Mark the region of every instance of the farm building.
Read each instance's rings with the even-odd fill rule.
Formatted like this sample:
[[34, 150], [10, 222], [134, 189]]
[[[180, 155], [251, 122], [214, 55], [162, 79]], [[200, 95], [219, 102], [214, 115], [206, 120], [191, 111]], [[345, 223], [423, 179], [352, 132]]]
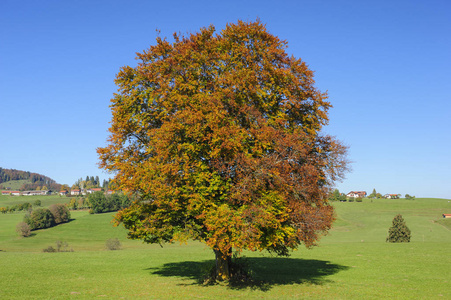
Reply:
[[443, 218], [451, 218], [451, 214], [443, 214]]
[[25, 196], [29, 196], [42, 195], [48, 195], [49, 193], [49, 191], [47, 190], [42, 190], [38, 191], [23, 191], [21, 194]]
[[349, 192], [346, 196], [348, 197], [355, 198], [361, 198], [366, 197], [367, 193], [364, 191], [353, 191]]
[[385, 198], [390, 199], [399, 199], [399, 196], [401, 195], [397, 194], [388, 194], [384, 195]]
[[73, 195], [80, 195], [81, 193], [80, 189], [74, 189], [72, 190], [71, 190], [70, 194]]
[[100, 188], [94, 188], [86, 190], [87, 193], [90, 194], [91, 194], [98, 191], [102, 191], [102, 189]]

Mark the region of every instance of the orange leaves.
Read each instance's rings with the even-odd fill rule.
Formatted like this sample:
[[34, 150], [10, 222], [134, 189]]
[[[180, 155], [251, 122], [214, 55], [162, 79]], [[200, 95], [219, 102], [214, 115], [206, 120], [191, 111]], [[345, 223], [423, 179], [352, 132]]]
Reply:
[[327, 112], [330, 106], [326, 95], [314, 87], [313, 73], [302, 60], [288, 56], [285, 51], [287, 43], [268, 32], [262, 23], [237, 21], [215, 35], [215, 29], [212, 25], [188, 36], [175, 35], [172, 43], [160, 38], [146, 51], [136, 54], [140, 62], [136, 67], [123, 67], [117, 76], [118, 92], [112, 100], [112, 122], [107, 146], [98, 150], [101, 167], [114, 174], [117, 188], [138, 194], [143, 200], [115, 216], [128, 229], [131, 238], [140, 238], [147, 242], [156, 243], [192, 238], [206, 242], [213, 249], [229, 254], [229, 248], [273, 251], [279, 254], [287, 254], [288, 249], [295, 249], [301, 242], [311, 247], [333, 222], [333, 209], [327, 205], [326, 194], [335, 179], [339, 179], [346, 169], [346, 148], [333, 138], [320, 135], [320, 130], [328, 121]]

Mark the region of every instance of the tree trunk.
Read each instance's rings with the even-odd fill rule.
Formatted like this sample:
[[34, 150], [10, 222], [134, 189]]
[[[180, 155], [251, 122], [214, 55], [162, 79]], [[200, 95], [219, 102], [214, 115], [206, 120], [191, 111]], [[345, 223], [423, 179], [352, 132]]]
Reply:
[[218, 250], [214, 250], [216, 261], [216, 279], [222, 281], [229, 280], [231, 275], [230, 273], [231, 253], [232, 249], [229, 250], [229, 255], [225, 254]]

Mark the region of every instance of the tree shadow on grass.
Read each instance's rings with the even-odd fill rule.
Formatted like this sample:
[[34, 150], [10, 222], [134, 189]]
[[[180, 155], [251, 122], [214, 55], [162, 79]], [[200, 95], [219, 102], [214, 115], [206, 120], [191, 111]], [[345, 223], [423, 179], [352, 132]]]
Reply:
[[[245, 259], [252, 273], [252, 279], [245, 282], [229, 282], [228, 287], [234, 289], [247, 289], [245, 288], [258, 289], [264, 291], [270, 290], [274, 286], [280, 285], [301, 284], [306, 284], [321, 285], [331, 281], [326, 278], [341, 271], [349, 269], [349, 267], [336, 264], [326, 261], [306, 259], [302, 259], [271, 257], [253, 257]], [[214, 260], [200, 261], [202, 262], [189, 261], [170, 263], [165, 264], [161, 267], [145, 269], [156, 275], [171, 277], [181, 277], [196, 281], [192, 284], [204, 285], [205, 276], [210, 268], [214, 265]]]

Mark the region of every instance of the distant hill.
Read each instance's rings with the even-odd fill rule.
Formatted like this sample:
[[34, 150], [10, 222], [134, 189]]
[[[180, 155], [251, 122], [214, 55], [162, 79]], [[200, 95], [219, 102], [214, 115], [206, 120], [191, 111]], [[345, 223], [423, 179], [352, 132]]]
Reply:
[[44, 175], [27, 171], [24, 171], [12, 169], [5, 169], [0, 167], [0, 189], [22, 190], [35, 190], [39, 187], [41, 189], [44, 187], [51, 190], [60, 190], [61, 184], [56, 183], [56, 181]]

